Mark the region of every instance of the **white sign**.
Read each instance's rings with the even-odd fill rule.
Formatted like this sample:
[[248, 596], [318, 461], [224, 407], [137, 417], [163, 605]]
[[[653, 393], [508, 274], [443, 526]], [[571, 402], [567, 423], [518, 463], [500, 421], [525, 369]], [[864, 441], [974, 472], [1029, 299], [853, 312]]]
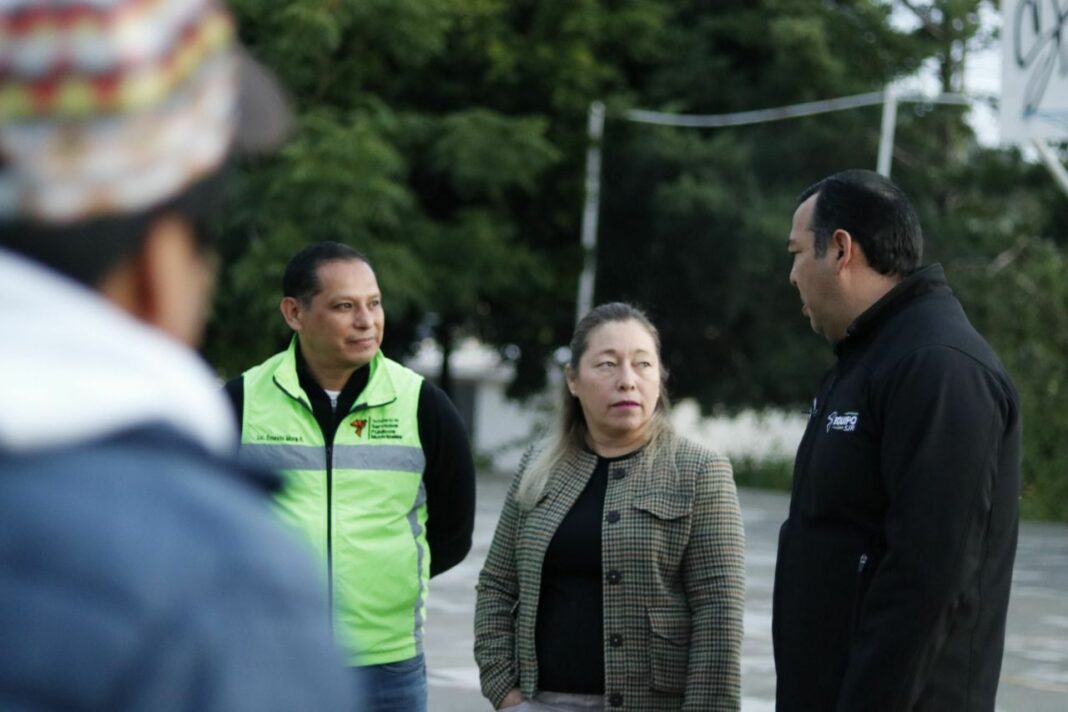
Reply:
[[1002, 0], [1002, 68], [1001, 120], [1002, 140], [1008, 143], [1020, 143], [1035, 139], [1068, 139], [1068, 0]]

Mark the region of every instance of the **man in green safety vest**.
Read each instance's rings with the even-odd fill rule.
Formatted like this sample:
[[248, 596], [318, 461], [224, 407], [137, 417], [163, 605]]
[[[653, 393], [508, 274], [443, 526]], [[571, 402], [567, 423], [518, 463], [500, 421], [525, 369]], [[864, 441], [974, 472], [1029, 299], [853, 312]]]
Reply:
[[369, 694], [371, 712], [426, 712], [427, 694], [422, 642], [429, 578], [458, 564], [470, 550], [474, 516], [474, 466], [465, 428], [455, 407], [438, 387], [380, 353], [385, 321], [381, 294], [374, 271], [366, 256], [341, 243], [327, 242], [310, 245], [292, 258], [285, 270], [280, 310], [294, 336], [288, 348], [229, 382], [226, 388], [240, 421], [243, 459], [284, 473], [285, 487], [276, 500], [281, 516], [309, 542], [322, 561], [338, 634], [361, 685]]

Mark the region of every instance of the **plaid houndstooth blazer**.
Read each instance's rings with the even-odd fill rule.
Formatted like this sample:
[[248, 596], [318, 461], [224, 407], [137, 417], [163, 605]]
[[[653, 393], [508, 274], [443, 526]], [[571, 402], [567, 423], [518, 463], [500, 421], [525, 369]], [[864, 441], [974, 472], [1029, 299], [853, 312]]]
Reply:
[[[652, 462], [645, 452], [611, 466], [602, 524], [603, 570], [621, 573], [604, 584], [605, 676], [606, 708], [637, 712], [672, 711], [715, 712], [740, 710], [740, 655], [744, 601], [744, 532], [729, 460], [680, 437], [675, 457]], [[519, 687], [528, 699], [539, 690], [534, 635], [544, 555], [555, 531], [588, 482], [597, 462], [594, 453], [574, 451], [552, 476], [533, 511], [523, 513], [513, 499], [525, 461], [508, 494], [489, 553], [479, 578], [475, 618], [475, 657], [480, 669], [482, 692], [496, 707], [511, 688]]]

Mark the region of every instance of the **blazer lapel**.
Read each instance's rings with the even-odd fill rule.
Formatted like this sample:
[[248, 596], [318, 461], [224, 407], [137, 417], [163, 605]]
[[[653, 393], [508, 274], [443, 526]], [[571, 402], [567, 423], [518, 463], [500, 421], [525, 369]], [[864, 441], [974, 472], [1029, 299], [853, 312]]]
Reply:
[[571, 453], [562, 463], [547, 484], [546, 491], [535, 507], [528, 515], [527, 533], [534, 535], [531, 541], [532, 560], [540, 562], [544, 560], [544, 555], [557, 529], [587, 485], [596, 465], [597, 459], [596, 455], [585, 451]]

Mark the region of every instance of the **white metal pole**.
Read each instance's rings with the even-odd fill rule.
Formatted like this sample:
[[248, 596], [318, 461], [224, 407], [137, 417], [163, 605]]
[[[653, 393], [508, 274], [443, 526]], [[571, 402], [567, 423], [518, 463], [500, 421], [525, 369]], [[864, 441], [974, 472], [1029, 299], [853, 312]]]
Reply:
[[1058, 157], [1054, 154], [1045, 141], [1034, 138], [1032, 142], [1038, 154], [1058, 185], [1065, 194], [1068, 195], [1068, 173]]
[[884, 91], [883, 107], [877, 169], [878, 174], [890, 178], [897, 112], [897, 96], [889, 84]]
[[585, 187], [585, 202], [581, 232], [581, 240], [583, 259], [583, 266], [579, 280], [576, 310], [576, 323], [592, 309], [592, 305], [596, 265], [596, 248], [600, 197], [601, 151], [605, 113], [604, 103], [595, 100], [590, 106], [588, 120], [588, 135], [589, 143], [587, 153]]

